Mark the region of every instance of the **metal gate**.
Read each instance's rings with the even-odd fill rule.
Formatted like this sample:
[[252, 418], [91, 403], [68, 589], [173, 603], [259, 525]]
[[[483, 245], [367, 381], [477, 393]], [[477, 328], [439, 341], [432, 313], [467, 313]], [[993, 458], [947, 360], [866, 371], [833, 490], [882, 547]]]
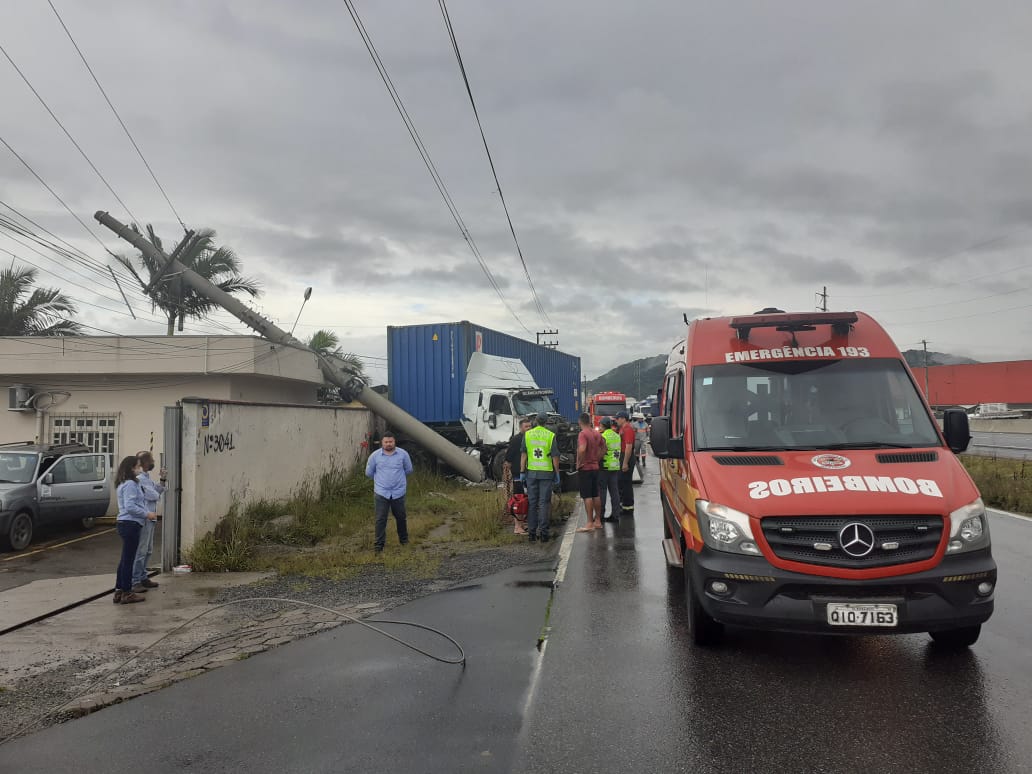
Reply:
[[182, 473], [182, 405], [164, 407], [164, 425], [163, 429], [164, 447], [162, 463], [166, 470], [167, 475], [162, 530], [162, 572], [170, 572], [180, 561]]

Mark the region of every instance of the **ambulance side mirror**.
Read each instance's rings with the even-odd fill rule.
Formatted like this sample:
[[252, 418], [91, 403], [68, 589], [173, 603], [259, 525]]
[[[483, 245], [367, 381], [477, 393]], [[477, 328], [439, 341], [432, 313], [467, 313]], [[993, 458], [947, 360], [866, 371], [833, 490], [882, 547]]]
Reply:
[[955, 453], [960, 453], [966, 451], [971, 439], [968, 416], [962, 409], [949, 409], [944, 412], [943, 419], [943, 432], [948, 446]]
[[666, 416], [652, 418], [650, 438], [651, 447], [655, 456], [661, 458], [684, 458], [683, 438], [670, 438], [670, 418]]

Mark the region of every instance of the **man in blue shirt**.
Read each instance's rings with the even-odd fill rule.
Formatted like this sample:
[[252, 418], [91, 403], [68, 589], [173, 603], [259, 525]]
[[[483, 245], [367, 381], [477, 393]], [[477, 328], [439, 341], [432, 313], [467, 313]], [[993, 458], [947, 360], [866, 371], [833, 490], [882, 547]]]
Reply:
[[400, 544], [405, 546], [408, 542], [407, 517], [405, 505], [405, 498], [407, 487], [407, 477], [413, 470], [411, 459], [405, 450], [396, 447], [396, 440], [393, 434], [388, 432], [381, 437], [381, 448], [370, 455], [366, 467], [366, 476], [373, 479], [375, 504], [375, 552], [380, 553], [385, 547], [388, 511], [394, 515]]

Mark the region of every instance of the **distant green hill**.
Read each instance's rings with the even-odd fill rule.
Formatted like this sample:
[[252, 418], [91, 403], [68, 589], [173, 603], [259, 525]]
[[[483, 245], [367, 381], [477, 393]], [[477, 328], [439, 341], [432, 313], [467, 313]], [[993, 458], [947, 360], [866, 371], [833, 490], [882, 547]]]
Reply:
[[662, 384], [667, 356], [658, 355], [653, 357], [644, 358], [620, 365], [595, 379], [587, 382], [587, 388], [590, 393], [609, 391], [620, 392], [640, 399], [655, 395]]
[[[950, 365], [973, 364], [981, 362], [973, 359], [944, 353], [929, 351], [927, 354], [928, 358], [927, 365], [931, 366], [938, 365]], [[908, 349], [902, 353], [906, 361], [912, 368], [925, 366], [925, 354], [924, 350]]]

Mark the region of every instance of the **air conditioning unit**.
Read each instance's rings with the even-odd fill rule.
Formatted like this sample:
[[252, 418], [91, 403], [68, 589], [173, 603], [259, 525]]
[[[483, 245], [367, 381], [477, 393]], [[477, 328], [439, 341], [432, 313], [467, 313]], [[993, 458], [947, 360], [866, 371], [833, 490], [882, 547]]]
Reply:
[[34, 394], [33, 388], [23, 385], [13, 385], [9, 387], [9, 400], [8, 411], [32, 412], [34, 409], [30, 406], [26, 404]]

